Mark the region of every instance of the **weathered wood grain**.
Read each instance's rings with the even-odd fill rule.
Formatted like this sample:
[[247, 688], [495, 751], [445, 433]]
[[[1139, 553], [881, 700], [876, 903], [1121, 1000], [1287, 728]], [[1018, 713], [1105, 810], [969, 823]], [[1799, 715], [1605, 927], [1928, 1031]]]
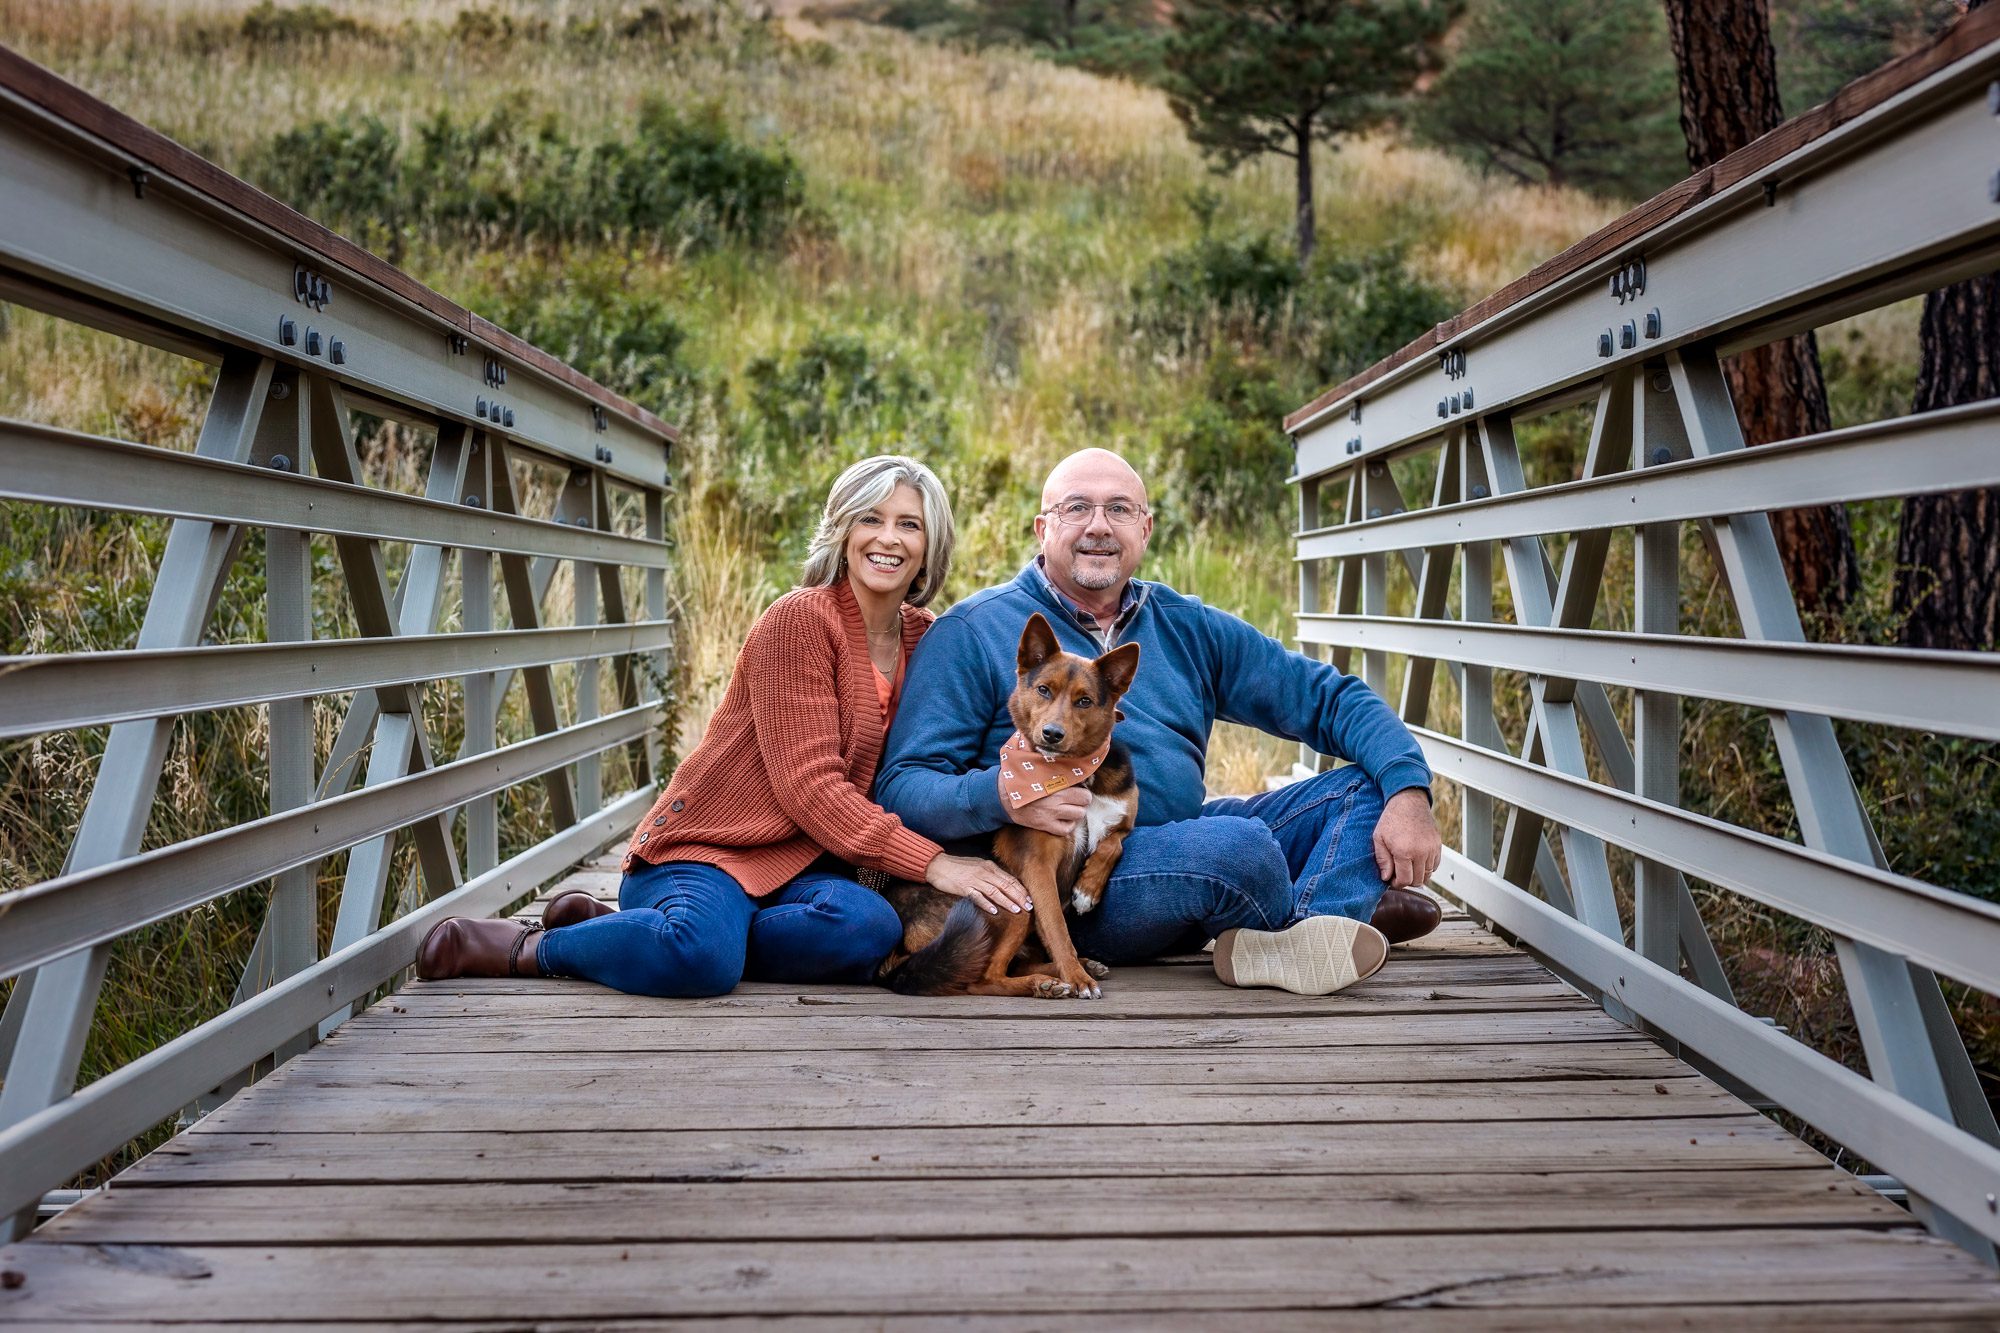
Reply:
[[1214, 1019], [1125, 1019], [1116, 1023], [1071, 1018], [1012, 1025], [973, 1017], [841, 1015], [810, 1007], [783, 1024], [739, 1016], [677, 1017], [669, 1006], [609, 1023], [604, 1016], [573, 1015], [567, 1007], [516, 1005], [503, 1015], [472, 1010], [440, 1016], [408, 1013], [392, 1000], [351, 1021], [326, 1043], [329, 1051], [349, 1042], [374, 1050], [378, 1041], [417, 1051], [436, 1049], [563, 1050], [675, 1051], [838, 1050], [952, 1051], [1282, 1048], [1392, 1046], [1420, 1049], [1426, 1046], [1633, 1040], [1637, 1034], [1595, 1009], [1424, 1015], [1420, 1024], [1395, 1015], [1242, 1016]]
[[[644, 1316], [668, 1309], [694, 1315], [1036, 1312], [1071, 1316], [1162, 1307], [1213, 1312], [1364, 1307], [1559, 1307], [1575, 1300], [1606, 1307], [1861, 1300], [1910, 1289], [1936, 1300], [1992, 1298], [1997, 1286], [1990, 1272], [1947, 1243], [1909, 1233], [1808, 1229], [1341, 1237], [1239, 1237], [913, 1242], [829, 1241], [543, 1246], [153, 1247], [29, 1244], [0, 1249], [0, 1265], [24, 1275], [19, 1288], [0, 1292], [0, 1316], [27, 1320], [39, 1311], [91, 1318], [212, 1318], [220, 1302], [305, 1319], [573, 1318], [586, 1311], [603, 1318]], [[1088, 1209], [1087, 1195], [1050, 1190], [1022, 1198], [1025, 1211]]]
[[1858, 1226], [1911, 1228], [1909, 1215], [1857, 1181], [1806, 1169], [1722, 1171], [1415, 1175], [1286, 1175], [1087, 1178], [1064, 1187], [1080, 1206], [1073, 1209], [1022, 1208], [1025, 1182], [1012, 1180], [498, 1183], [344, 1187], [248, 1186], [116, 1190], [99, 1206], [56, 1219], [40, 1238], [67, 1243], [182, 1245], [303, 1244], [643, 1243], [688, 1240], [806, 1240], [863, 1235], [872, 1240], [1265, 1234], [1355, 1235], [1550, 1230]]
[[459, 1070], [415, 1072], [405, 1077], [300, 1074], [255, 1085], [206, 1118], [204, 1126], [239, 1133], [503, 1130], [556, 1122], [576, 1130], [614, 1132], [667, 1129], [854, 1127], [884, 1132], [927, 1125], [998, 1127], [1027, 1125], [1250, 1124], [1292, 1127], [1370, 1121], [1415, 1125], [1520, 1120], [1736, 1117], [1742, 1104], [1705, 1079], [1558, 1079], [1492, 1083], [1313, 1083], [1256, 1088], [1152, 1086], [1123, 1087], [1074, 1082], [904, 1089], [775, 1075], [761, 1088], [710, 1085], [603, 1064], [571, 1077], [528, 1077], [524, 1071], [475, 1058]]
[[1456, 1132], [1451, 1127], [1337, 1123], [1277, 1130], [1263, 1125], [1068, 1126], [908, 1129], [886, 1134], [864, 1129], [588, 1132], [524, 1120], [516, 1132], [224, 1133], [204, 1121], [148, 1156], [119, 1177], [120, 1187], [256, 1182], [373, 1183], [512, 1180], [646, 1180], [1016, 1178], [1026, 1170], [1081, 1176], [1147, 1175], [1348, 1174], [1360, 1168], [1385, 1176], [1477, 1170], [1512, 1172], [1599, 1171], [1758, 1168], [1830, 1169], [1824, 1158], [1764, 1118], [1745, 1111], [1732, 1119], [1499, 1121]]
[[1149, 1085], [1267, 1087], [1330, 1081], [1347, 1083], [1582, 1078], [1683, 1078], [1690, 1071], [1673, 1057], [1644, 1040], [1415, 1047], [1179, 1050], [1125, 1049], [1108, 1059], [1101, 1053], [1061, 1050], [933, 1051], [653, 1051], [606, 1047], [602, 1031], [581, 1033], [596, 1044], [586, 1049], [499, 1047], [478, 1040], [460, 1048], [438, 1040], [416, 1053], [388, 1043], [346, 1043], [299, 1056], [286, 1076], [332, 1076], [348, 1081], [376, 1078], [403, 1083], [492, 1063], [495, 1052], [516, 1054], [522, 1073], [558, 1079], [635, 1076], [720, 1086], [777, 1088], [798, 1079], [910, 1089], [1087, 1080], [1094, 1086], [1144, 1087]]

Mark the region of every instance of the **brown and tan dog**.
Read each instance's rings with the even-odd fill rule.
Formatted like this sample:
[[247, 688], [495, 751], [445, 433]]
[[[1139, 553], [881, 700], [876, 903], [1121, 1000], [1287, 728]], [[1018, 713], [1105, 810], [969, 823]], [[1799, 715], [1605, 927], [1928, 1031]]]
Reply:
[[1003, 767], [1026, 802], [1043, 792], [1036, 778], [1047, 775], [1051, 790], [1074, 786], [1090, 794], [1089, 808], [1068, 837], [1010, 823], [995, 835], [992, 858], [1029, 889], [1034, 910], [997, 916], [982, 913], [971, 900], [955, 898], [921, 884], [895, 883], [885, 893], [904, 923], [904, 942], [884, 963], [878, 979], [901, 994], [983, 995], [1096, 998], [1105, 968], [1076, 956], [1065, 915], [1095, 909], [1136, 815], [1139, 794], [1128, 751], [1112, 735], [1118, 703], [1132, 683], [1139, 661], [1139, 644], [1127, 644], [1093, 660], [1062, 651], [1050, 624], [1037, 613], [1028, 620], [1019, 645], [1017, 682], [1008, 707], [1018, 732], [1002, 753]]

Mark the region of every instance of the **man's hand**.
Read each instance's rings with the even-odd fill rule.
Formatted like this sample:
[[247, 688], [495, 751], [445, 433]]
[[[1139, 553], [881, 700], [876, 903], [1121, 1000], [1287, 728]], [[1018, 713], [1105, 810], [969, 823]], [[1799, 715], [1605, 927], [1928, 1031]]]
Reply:
[[1012, 822], [1058, 836], [1068, 837], [1085, 814], [1090, 802], [1089, 792], [1073, 787], [1046, 796], [1017, 808], [1006, 808], [1005, 813]]
[[1424, 885], [1436, 871], [1441, 860], [1442, 844], [1427, 795], [1421, 788], [1402, 789], [1389, 799], [1373, 835], [1373, 853], [1380, 876], [1390, 887], [1412, 888]]

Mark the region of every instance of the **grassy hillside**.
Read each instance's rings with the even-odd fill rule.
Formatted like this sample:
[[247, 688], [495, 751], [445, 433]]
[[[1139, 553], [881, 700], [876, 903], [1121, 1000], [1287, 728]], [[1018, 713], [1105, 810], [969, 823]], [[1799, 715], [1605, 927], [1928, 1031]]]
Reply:
[[[1614, 217], [1619, 206], [1565, 192], [1511, 187], [1390, 135], [1348, 143], [1318, 164], [1322, 266], [1301, 283], [1284, 252], [1291, 184], [1283, 163], [1211, 176], [1156, 92], [1001, 50], [960, 51], [861, 23], [752, 19], [730, 4], [581, 0], [479, 4], [361, 0], [337, 7], [0, 0], [0, 40], [389, 256], [430, 285], [543, 345], [687, 427], [676, 522], [687, 672], [681, 748], [697, 737], [751, 618], [791, 580], [817, 502], [840, 467], [867, 452], [912, 451], [936, 464], [957, 497], [961, 560], [946, 600], [1011, 575], [1026, 557], [1041, 475], [1058, 457], [1087, 444], [1120, 449], [1152, 480], [1160, 523], [1146, 572], [1287, 634], [1294, 592], [1282, 411]], [[189, 448], [209, 385], [206, 369], [0, 306], [0, 413]], [[7, 508], [9, 560], [0, 579], [0, 653], [128, 646], [158, 546], [159, 525], [116, 526]], [[123, 944], [86, 1071], [112, 1067], [224, 1003], [260, 904], [248, 893]], [[0, 749], [0, 888], [55, 874], [64, 850], [41, 830], [72, 827], [101, 736]], [[1742, 945], [1747, 1002], [1852, 1057], [1852, 1024], [1826, 971], [1827, 943], [1717, 898], [1719, 932]], [[259, 718], [248, 712], [179, 730], [152, 843], [242, 819], [260, 807]], [[1906, 408], [1913, 369], [1913, 314], [1906, 306], [1823, 334], [1837, 418], [1852, 420]], [[1789, 826], [1769, 756], [1726, 709], [1699, 715], [1719, 744], [1690, 758], [1691, 786], [1709, 809], [1784, 832]], [[1914, 751], [1870, 798], [1975, 803], [1981, 768]], [[1223, 790], [1247, 790], [1290, 758], [1288, 745], [1231, 731], [1218, 738], [1211, 778]], [[424, 464], [422, 440], [384, 431], [363, 446], [376, 473], [412, 482]], [[1574, 422], [1533, 435], [1535, 469], [1570, 467]], [[1862, 534], [1878, 556], [1894, 538], [1886, 510]], [[229, 634], [261, 633], [251, 597]], [[1714, 587], [1693, 578], [1687, 596], [1698, 619]]]

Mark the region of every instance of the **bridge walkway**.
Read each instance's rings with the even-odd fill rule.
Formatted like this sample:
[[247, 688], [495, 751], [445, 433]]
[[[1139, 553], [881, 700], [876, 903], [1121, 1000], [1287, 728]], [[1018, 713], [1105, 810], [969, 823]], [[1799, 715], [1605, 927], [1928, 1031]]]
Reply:
[[[1, 1256], [0, 1321], [123, 1327], [157, 1324], [563, 1326], [783, 1316], [802, 1327], [1053, 1327], [1162, 1327], [1254, 1312], [1258, 1328], [1320, 1323], [1337, 1311], [1370, 1328], [1997, 1326], [2000, 1288], [1992, 1272], [1493, 935], [1457, 915], [1366, 983], [1324, 1000], [1220, 987], [1199, 957], [1115, 972], [1100, 1003], [908, 999], [871, 989], [747, 985], [719, 1000], [665, 1003], [549, 980], [411, 983], [236, 1098]], [[616, 861], [605, 857], [558, 884], [615, 894]]]

